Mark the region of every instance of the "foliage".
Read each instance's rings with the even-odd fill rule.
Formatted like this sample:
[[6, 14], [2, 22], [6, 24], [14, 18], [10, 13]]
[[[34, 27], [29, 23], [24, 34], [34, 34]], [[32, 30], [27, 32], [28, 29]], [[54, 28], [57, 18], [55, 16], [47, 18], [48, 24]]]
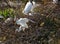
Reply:
[[14, 10], [12, 9], [6, 9], [4, 10], [0, 10], [0, 15], [1, 15], [5, 18], [9, 17], [13, 17], [15, 15], [13, 14]]

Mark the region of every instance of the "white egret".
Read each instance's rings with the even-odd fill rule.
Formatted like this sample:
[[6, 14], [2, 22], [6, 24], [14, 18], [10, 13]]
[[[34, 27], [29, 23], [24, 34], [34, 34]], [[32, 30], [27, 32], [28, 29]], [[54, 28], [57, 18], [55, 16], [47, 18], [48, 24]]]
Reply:
[[23, 11], [23, 12], [26, 16], [30, 11], [32, 7], [32, 3], [30, 1], [28, 2], [27, 3]]
[[33, 23], [37, 23], [27, 18], [21, 18], [17, 20], [16, 23], [18, 25], [20, 25], [19, 29], [16, 29], [16, 31], [20, 32], [22, 29], [24, 32], [25, 28], [28, 28], [28, 24], [27, 24], [29, 21]]
[[19, 29], [17, 29], [18, 32], [22, 30], [25, 30], [25, 28], [28, 28], [28, 24], [26, 23], [30, 20], [26, 18], [21, 18], [15, 22], [19, 25], [20, 25]]
[[35, 2], [31, 0], [28, 2], [27, 3], [22, 13], [24, 13], [26, 16], [31, 10], [32, 12], [35, 7]]

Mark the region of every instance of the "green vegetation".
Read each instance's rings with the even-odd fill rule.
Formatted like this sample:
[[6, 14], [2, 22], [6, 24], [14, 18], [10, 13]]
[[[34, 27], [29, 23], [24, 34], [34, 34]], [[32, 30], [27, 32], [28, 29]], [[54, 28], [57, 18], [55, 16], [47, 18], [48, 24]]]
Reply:
[[0, 15], [1, 15], [5, 18], [10, 17], [14, 17], [14, 13], [13, 15], [14, 10], [12, 9], [6, 9], [4, 10], [0, 10]]

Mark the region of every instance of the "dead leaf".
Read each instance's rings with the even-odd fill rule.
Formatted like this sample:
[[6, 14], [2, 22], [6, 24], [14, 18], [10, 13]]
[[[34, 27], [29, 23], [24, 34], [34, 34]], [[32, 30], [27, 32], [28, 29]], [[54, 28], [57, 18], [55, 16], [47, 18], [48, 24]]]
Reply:
[[44, 22], [43, 22], [39, 25], [42, 26], [44, 25]]
[[3, 41], [6, 40], [6, 36], [4, 36], [3, 39]]

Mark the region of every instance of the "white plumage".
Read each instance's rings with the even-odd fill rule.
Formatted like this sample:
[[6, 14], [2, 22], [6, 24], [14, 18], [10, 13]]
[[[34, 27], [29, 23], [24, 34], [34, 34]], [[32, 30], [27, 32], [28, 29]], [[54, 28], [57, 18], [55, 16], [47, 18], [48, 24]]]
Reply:
[[30, 11], [32, 7], [33, 6], [31, 2], [30, 1], [28, 2], [27, 3], [23, 11], [23, 12], [26, 16]]
[[26, 23], [30, 20], [26, 18], [21, 18], [15, 22], [19, 25], [21, 26], [19, 27], [18, 31], [25, 30], [23, 29], [28, 28], [28, 24]]
[[28, 1], [22, 13], [24, 13], [26, 16], [30, 11], [33, 12], [34, 7], [35, 9], [35, 4], [36, 4], [33, 0], [31, 4], [30, 0], [29, 3]]
[[18, 25], [20, 25], [19, 29], [16, 29], [16, 31], [20, 32], [22, 29], [24, 32], [25, 28], [28, 28], [28, 24], [27, 24], [29, 21], [33, 23], [37, 23], [27, 18], [21, 18], [17, 20], [16, 23]]
[[31, 9], [31, 12], [33, 12], [33, 10], [36, 6], [36, 4], [33, 0], [32, 4], [33, 2], [33, 5]]

